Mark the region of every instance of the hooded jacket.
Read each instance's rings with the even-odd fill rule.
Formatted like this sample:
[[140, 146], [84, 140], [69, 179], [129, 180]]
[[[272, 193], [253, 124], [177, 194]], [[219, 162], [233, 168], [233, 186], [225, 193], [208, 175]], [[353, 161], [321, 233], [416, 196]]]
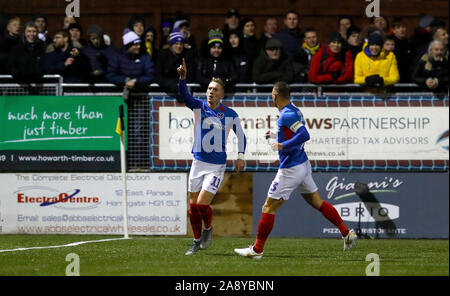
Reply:
[[356, 56], [354, 68], [354, 84], [365, 84], [366, 82], [365, 78], [374, 75], [378, 75], [383, 78], [385, 86], [389, 86], [399, 82], [400, 78], [396, 58], [394, 53], [392, 52], [387, 53], [384, 48], [383, 48], [378, 56], [371, 56], [367, 42], [364, 46], [362, 51]]
[[88, 32], [88, 36], [93, 33], [95, 33], [99, 36], [100, 42], [100, 47], [95, 47], [89, 40], [87, 46], [81, 49], [83, 53], [89, 61], [90, 67], [90, 72], [98, 71], [100, 76], [102, 76], [102, 82], [107, 80], [103, 77], [106, 73], [109, 61], [112, 59], [117, 52], [113, 46], [108, 46], [105, 44], [103, 36], [104, 36], [102, 28], [96, 25], [94, 25], [89, 27]]
[[341, 84], [353, 82], [354, 71], [354, 67], [352, 55], [350, 51], [346, 51], [343, 47], [340, 53], [333, 53], [328, 45], [322, 45], [322, 47], [313, 57], [311, 61], [308, 78], [311, 83], [321, 84], [326, 83], [332, 83]]

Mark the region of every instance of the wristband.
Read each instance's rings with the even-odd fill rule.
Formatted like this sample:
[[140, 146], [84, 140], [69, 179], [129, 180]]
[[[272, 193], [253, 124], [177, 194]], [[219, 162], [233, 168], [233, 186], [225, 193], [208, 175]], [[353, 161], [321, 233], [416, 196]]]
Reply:
[[238, 159], [244, 160], [244, 153], [238, 153]]

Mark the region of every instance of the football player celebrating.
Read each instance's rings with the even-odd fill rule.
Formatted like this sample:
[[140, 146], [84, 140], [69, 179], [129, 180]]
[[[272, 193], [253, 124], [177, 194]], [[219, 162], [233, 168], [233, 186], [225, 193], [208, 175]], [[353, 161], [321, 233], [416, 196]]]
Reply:
[[[238, 158], [235, 163], [236, 171], [240, 172], [244, 167], [244, 155], [246, 147], [246, 139], [238, 115], [235, 111], [220, 102], [224, 98], [225, 86], [221, 79], [213, 78], [208, 86], [206, 93], [207, 100], [206, 102], [193, 98], [189, 92], [185, 81], [187, 70], [185, 59], [177, 69], [179, 76], [179, 95], [187, 107], [194, 111], [194, 142], [192, 152], [194, 157], [190, 171], [188, 188], [190, 201], [189, 217], [194, 237], [193, 244], [185, 255], [191, 255], [210, 246], [212, 237], [212, 219], [213, 213], [210, 205], [222, 182], [226, 166], [226, 145], [229, 132], [232, 128], [238, 139]], [[202, 222], [205, 224], [202, 232]]]
[[312, 177], [312, 171], [310, 163], [304, 149], [305, 142], [309, 140], [310, 136], [305, 126], [305, 122], [302, 114], [300, 110], [290, 102], [290, 92], [289, 85], [284, 82], [279, 82], [274, 85], [272, 92], [272, 98], [275, 105], [280, 110], [280, 115], [277, 125], [277, 142], [270, 144], [274, 151], [278, 151], [280, 160], [280, 166], [276, 176], [271, 185], [268, 192], [268, 196], [262, 209], [262, 215], [257, 230], [256, 242], [248, 248], [238, 249], [233, 250], [239, 255], [256, 259], [261, 259], [263, 254], [264, 245], [273, 227], [274, 223], [275, 213], [285, 201], [287, 201], [294, 190], [298, 188], [304, 199], [314, 208], [320, 211], [326, 219], [327, 219], [339, 229], [344, 239], [344, 250], [348, 250], [354, 246], [357, 236], [353, 230], [349, 230], [334, 207], [320, 197], [317, 187]]

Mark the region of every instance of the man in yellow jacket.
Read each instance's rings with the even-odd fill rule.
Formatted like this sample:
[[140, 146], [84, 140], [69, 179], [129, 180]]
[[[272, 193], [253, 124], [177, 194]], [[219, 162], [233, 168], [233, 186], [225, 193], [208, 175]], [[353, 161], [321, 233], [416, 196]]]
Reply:
[[389, 86], [399, 82], [400, 78], [396, 58], [393, 52], [388, 52], [383, 49], [383, 37], [377, 33], [372, 33], [368, 38], [367, 45], [364, 46], [362, 51], [356, 56], [354, 70], [354, 83], [364, 85], [370, 87], [374, 87], [379, 88], [385, 86]]

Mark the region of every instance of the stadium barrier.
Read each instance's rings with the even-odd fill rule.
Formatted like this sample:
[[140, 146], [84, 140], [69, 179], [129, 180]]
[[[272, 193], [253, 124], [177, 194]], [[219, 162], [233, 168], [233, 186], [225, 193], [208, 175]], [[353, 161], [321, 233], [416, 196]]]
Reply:
[[[161, 141], [167, 133], [160, 133], [160, 114], [171, 115], [171, 109], [184, 112], [190, 112], [185, 108], [177, 108], [184, 106], [177, 103], [174, 98], [159, 90], [158, 84], [153, 84], [149, 88], [150, 92], [132, 93], [128, 100], [129, 131], [128, 138], [128, 170], [132, 172], [159, 171], [187, 171], [190, 166], [190, 156], [183, 159], [159, 158]], [[409, 89], [409, 92], [399, 92], [375, 94], [361, 93], [361, 86], [352, 84], [335, 85], [292, 84], [292, 100], [302, 108], [316, 108], [325, 107], [352, 110], [359, 107], [383, 107], [388, 109], [378, 109], [384, 111], [396, 107], [448, 107], [448, 95], [438, 96], [436, 94], [410, 91], [419, 88], [413, 84], [396, 84], [392, 90], [402, 90]], [[336, 158], [320, 159], [312, 157], [312, 162], [314, 171], [448, 171], [448, 159], [352, 159], [347, 157], [343, 159]], [[114, 85], [106, 83], [96, 84], [66, 84], [59, 75], [46, 75], [45, 79], [53, 82], [40, 85], [31, 85], [27, 86], [11, 83], [0, 83], [0, 90], [3, 95], [34, 95], [93, 96], [123, 96], [123, 91]], [[241, 108], [244, 113], [248, 110], [255, 110], [259, 107], [270, 108], [271, 104], [270, 92], [264, 92], [271, 89], [272, 85], [238, 84], [235, 89], [247, 91], [228, 94], [223, 101], [226, 105], [236, 108]], [[271, 171], [276, 170], [278, 163], [272, 159], [252, 159], [246, 161], [246, 166], [249, 171]], [[204, 93], [194, 92], [200, 86], [196, 84], [189, 84], [190, 91], [196, 96], [205, 97]], [[234, 166], [233, 160], [227, 163], [227, 170], [233, 170]], [[11, 79], [11, 76], [0, 76], [0, 81]], [[161, 106], [165, 108], [170, 113], [160, 113]], [[333, 92], [329, 90], [345, 90], [345, 92]], [[190, 151], [191, 143], [184, 146]], [[445, 141], [445, 129], [442, 133]], [[259, 114], [260, 119], [264, 119], [263, 115]], [[272, 119], [277, 115], [273, 114]]]

